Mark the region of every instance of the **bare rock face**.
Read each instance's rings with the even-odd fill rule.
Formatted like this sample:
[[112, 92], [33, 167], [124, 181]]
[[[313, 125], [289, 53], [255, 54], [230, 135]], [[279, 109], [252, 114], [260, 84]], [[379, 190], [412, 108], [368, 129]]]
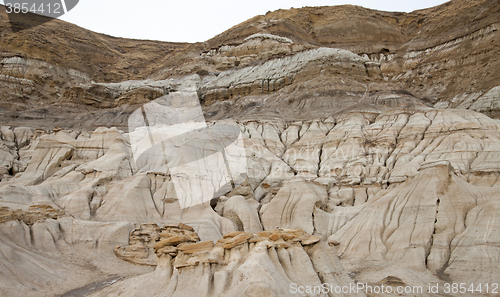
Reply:
[[[19, 149], [13, 129], [4, 128], [2, 143], [13, 151], [11, 164], [22, 161], [27, 163], [26, 169], [12, 176], [9, 168], [0, 185], [1, 223], [7, 228], [5, 241], [16, 254], [25, 248], [43, 261], [53, 261], [57, 256], [70, 266], [60, 267], [62, 273], [72, 265], [65, 257], [78, 249], [76, 261], [86, 261], [94, 248], [100, 252], [99, 260], [114, 256], [125, 261], [107, 262], [110, 267], [127, 267], [127, 275], [137, 275], [94, 294], [98, 295], [121, 294], [133, 296], [140, 293], [131, 288], [150, 288], [151, 292], [166, 292], [170, 294], [233, 295], [253, 290], [276, 296], [288, 295], [292, 284], [313, 285], [327, 281], [334, 284], [349, 283], [352, 278], [339, 277], [349, 272], [356, 281], [371, 284], [389, 283], [393, 277], [405, 285], [422, 285], [414, 277], [430, 282], [495, 279], [490, 272], [497, 263], [490, 255], [495, 252], [495, 220], [499, 169], [500, 123], [478, 112], [424, 109], [420, 110], [395, 110], [376, 114], [355, 112], [326, 119], [288, 123], [276, 121], [243, 121], [235, 123], [240, 127], [246, 154], [247, 178], [240, 184], [208, 202], [182, 209], [170, 173], [144, 170], [136, 167], [129, 141], [130, 134], [114, 129], [100, 128], [91, 133], [66, 130], [35, 132]], [[200, 286], [193, 288], [183, 284], [192, 279], [203, 280]], [[22, 290], [39, 286], [36, 281], [17, 288]], [[69, 281], [66, 290], [70, 290], [83, 283]], [[298, 272], [295, 267], [308, 267]]]
[[261, 209], [262, 215], [262, 222], [265, 230], [272, 230], [280, 227], [285, 228], [300, 228], [311, 234], [315, 232], [312, 214], [316, 204], [321, 204], [322, 200], [326, 202], [328, 198], [325, 188], [317, 185], [302, 181], [296, 181], [292, 180], [283, 186], [273, 199]]
[[[466, 230], [465, 218], [467, 213], [479, 204], [487, 203], [490, 199], [497, 199], [496, 189], [475, 187], [457, 177], [447, 160], [438, 162], [424, 163], [416, 176], [399, 187], [381, 195], [375, 195], [355, 217], [347, 224], [330, 236], [329, 240], [339, 242], [339, 255], [344, 258], [353, 258], [375, 261], [397, 262], [402, 266], [407, 266], [417, 270], [428, 269], [436, 273], [443, 273], [447, 267], [452, 252], [450, 248], [452, 239]], [[358, 232], [352, 232], [353, 226], [358, 226]]]
[[252, 206], [243, 196], [236, 195], [228, 199], [223, 205], [223, 216], [229, 219], [235, 223], [238, 227], [246, 232], [257, 232], [262, 231], [262, 227], [259, 216], [257, 210], [254, 206], [255, 204], [260, 205], [254, 200], [249, 200], [254, 202]]
[[[14, 296], [24, 291], [29, 296], [46, 295], [50, 296], [63, 294], [67, 290], [93, 282], [109, 274], [109, 268], [122, 269], [123, 274], [130, 274], [129, 268], [113, 260], [112, 250], [115, 245], [127, 243], [120, 238], [125, 238], [133, 227], [127, 223], [120, 223], [112, 224], [78, 220], [63, 214], [59, 211], [43, 205], [39, 205], [27, 211], [1, 209], [2, 218], [0, 225], [0, 246], [9, 256], [0, 258], [1, 265], [7, 268], [0, 271], [1, 278], [2, 292], [5, 296]], [[52, 282], [56, 287], [46, 285]]]
[[227, 71], [221, 74], [215, 79], [200, 88], [201, 97], [205, 104], [210, 104], [214, 101], [231, 99], [234, 97], [241, 97], [249, 95], [253, 93], [262, 93], [275, 92], [287, 85], [292, 84], [295, 76], [300, 75], [299, 72], [308, 68], [318, 67], [318, 63], [329, 64], [335, 68], [328, 70], [333, 72], [337, 71], [342, 72], [343, 68], [349, 68], [353, 73], [366, 74], [366, 70], [364, 64], [369, 59], [364, 59], [348, 51], [344, 50], [325, 48], [320, 48], [313, 50], [307, 51], [284, 58], [280, 59], [274, 59], [258, 66], [251, 67], [247, 67], [234, 71]]
[[180, 244], [185, 243], [193, 243], [200, 240], [199, 236], [195, 233], [193, 228], [181, 223], [177, 226], [173, 225], [166, 225], [160, 229], [156, 224], [143, 224], [131, 232], [129, 240], [129, 245], [124, 247], [117, 246], [114, 250], [115, 255], [121, 259], [135, 264], [156, 266], [157, 263], [155, 254], [160, 255], [165, 254], [176, 255], [178, 248], [181, 248]]
[[45, 219], [53, 219], [55, 220], [65, 215], [64, 211], [59, 209], [55, 209], [48, 205], [32, 205], [27, 211], [19, 210], [13, 210], [7, 207], [2, 207], [0, 210], [0, 223], [12, 221], [17, 221], [22, 222], [27, 225], [32, 225], [38, 221]]
[[[498, 1], [455, 0], [437, 7], [408, 13], [383, 12], [350, 6], [280, 10], [250, 19], [203, 43], [183, 44], [117, 39], [89, 32], [58, 20], [11, 35], [6, 14], [0, 13], [0, 171], [0, 267], [0, 296], [89, 296], [297, 296], [377, 295], [365, 290], [331, 292], [313, 291], [324, 284], [340, 288], [364, 285], [392, 287], [423, 286], [422, 297], [435, 294], [425, 291], [430, 283], [444, 288], [445, 283], [498, 283], [498, 213], [500, 178], [500, 145], [498, 47]], [[183, 114], [174, 108], [163, 114], [157, 100], [178, 108], [185, 97], [189, 99], [186, 125], [182, 135], [161, 120], [183, 122]]]
[[[127, 280], [93, 295], [96, 296], [139, 296], [146, 288], [149, 293], [164, 296], [180, 296], [196, 294], [198, 296], [253, 296], [258, 293], [267, 296], [286, 296], [294, 286], [320, 286], [326, 282], [333, 286], [355, 286], [335, 255], [335, 249], [321, 242], [319, 237], [312, 236], [300, 229], [284, 229], [254, 233], [242, 232], [233, 232], [226, 234], [214, 244], [212, 241], [192, 243], [197, 234], [180, 226], [167, 225], [162, 228], [155, 227], [161, 230], [160, 237], [154, 247], [157, 258], [157, 266], [155, 272]], [[151, 228], [146, 226], [132, 231], [129, 246], [115, 249], [117, 256], [127, 261], [136, 261], [142, 247], [150, 245], [147, 240], [141, 240], [141, 245], [137, 240], [137, 234], [146, 235]], [[350, 296], [364, 296], [364, 294], [351, 292], [343, 295]], [[194, 279], [200, 282], [195, 286], [187, 284]], [[135, 254], [119, 252], [123, 250], [135, 251]], [[147, 237], [154, 241], [156, 234]]]
[[[140, 106], [177, 90], [185, 77], [196, 77], [196, 89], [202, 101], [205, 114], [212, 120], [232, 118], [263, 119], [290, 119], [312, 120], [351, 110], [370, 112], [399, 108], [425, 107], [470, 109], [498, 118], [498, 41], [499, 27], [496, 15], [499, 3], [485, 0], [456, 0], [452, 3], [409, 13], [381, 12], [354, 6], [312, 7], [276, 11], [250, 19], [203, 43], [185, 44], [148, 41], [119, 40], [86, 31], [73, 25], [56, 21], [16, 34], [9, 34], [8, 15], [2, 14], [0, 21], [2, 52], [0, 56], [0, 87], [6, 98], [0, 118], [5, 125], [26, 126], [53, 129], [56, 121], [61, 126], [94, 130], [99, 126], [127, 128], [128, 115]], [[64, 50], [59, 57], [53, 54], [52, 46]]]
[[[465, 223], [466, 229], [452, 240], [450, 247], [451, 252], [448, 264], [444, 272], [451, 277], [458, 279], [479, 281], [480, 280], [492, 281], [498, 277], [498, 271], [492, 267], [496, 261], [495, 255], [498, 253], [497, 236], [498, 229], [496, 220], [494, 219], [498, 213], [498, 199], [491, 199], [486, 202], [473, 208], [468, 214]], [[478, 234], [484, 234], [486, 229], [488, 236], [481, 236]]]

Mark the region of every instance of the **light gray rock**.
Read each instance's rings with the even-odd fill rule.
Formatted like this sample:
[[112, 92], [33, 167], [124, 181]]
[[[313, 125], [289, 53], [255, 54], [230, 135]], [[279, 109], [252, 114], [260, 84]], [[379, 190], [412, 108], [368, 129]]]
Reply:
[[224, 207], [223, 216], [229, 219], [234, 222], [238, 225], [238, 229], [242, 229], [242, 231], [249, 232], [253, 233], [262, 231], [262, 227], [258, 213], [256, 209], [249, 205], [243, 196], [236, 195], [231, 197], [224, 203]]

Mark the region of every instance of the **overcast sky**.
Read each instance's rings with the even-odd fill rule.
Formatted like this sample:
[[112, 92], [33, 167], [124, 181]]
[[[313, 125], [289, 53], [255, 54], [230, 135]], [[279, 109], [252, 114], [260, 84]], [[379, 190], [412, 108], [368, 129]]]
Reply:
[[140, 1], [124, 0], [80, 0], [78, 5], [72, 10], [60, 18], [66, 21], [93, 31], [119, 37], [181, 42], [195, 42], [207, 40], [239, 23], [257, 15], [270, 11], [295, 7], [352, 4], [380, 10], [409, 12], [438, 5], [448, 1], [438, 0], [387, 0], [383, 1], [365, 0], [260, 0], [214, 0], [144, 0]]

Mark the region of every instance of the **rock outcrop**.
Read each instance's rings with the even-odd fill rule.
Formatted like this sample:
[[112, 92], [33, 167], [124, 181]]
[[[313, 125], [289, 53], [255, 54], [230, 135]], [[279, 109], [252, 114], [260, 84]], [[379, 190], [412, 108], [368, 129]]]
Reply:
[[[476, 187], [460, 179], [447, 161], [436, 161], [422, 164], [417, 175], [400, 186], [392, 190], [380, 192], [367, 202], [365, 206], [344, 226], [333, 232], [328, 241], [340, 243], [338, 248], [340, 257], [347, 259], [362, 259], [366, 261], [379, 261], [391, 263], [397, 263], [399, 267], [405, 267], [421, 271], [427, 269], [434, 273], [441, 274], [446, 274], [452, 252], [458, 246], [452, 247], [452, 242], [459, 234], [468, 233], [466, 222], [467, 214], [479, 205], [488, 205], [490, 200], [498, 201], [498, 191], [494, 188]], [[448, 274], [453, 279], [457, 279], [458, 275]]]
[[[58, 20], [12, 34], [5, 14], [0, 12], [0, 252], [0, 296], [71, 296], [75, 295], [110, 296], [335, 296], [339, 295], [380, 296], [361, 290], [343, 292], [341, 288], [359, 285], [424, 288], [420, 296], [432, 296], [427, 284], [439, 284], [442, 296], [445, 283], [493, 284], [499, 281], [498, 213], [500, 178], [500, 145], [498, 47], [498, 1], [455, 0], [437, 7], [408, 13], [384, 12], [349, 6], [278, 10], [246, 21], [204, 43], [184, 44], [118, 39], [90, 32]], [[313, 291], [324, 284], [341, 289], [339, 293]]]
[[[188, 293], [215, 296], [223, 292], [229, 296], [252, 289], [280, 296], [293, 284], [323, 283], [334, 267], [351, 275], [356, 281], [377, 284], [393, 276], [408, 285], [420, 285], [412, 276], [431, 282], [494, 279], [488, 272], [495, 264], [495, 223], [499, 165], [500, 123], [482, 114], [470, 111], [419, 109], [413, 110], [394, 110], [380, 113], [352, 112], [323, 120], [286, 123], [275, 121], [250, 121], [232, 122], [241, 130], [247, 163], [246, 179], [209, 202], [182, 208], [170, 172], [144, 170], [136, 167], [129, 139], [135, 132], [125, 133], [115, 129], [100, 128], [91, 133], [65, 130], [25, 132], [4, 128], [2, 144], [11, 149], [12, 158], [0, 184], [0, 201], [3, 226], [18, 224], [33, 231], [9, 235], [14, 244], [11, 249], [28, 249], [30, 253], [44, 252], [54, 256], [78, 248], [82, 239], [95, 236], [93, 226], [125, 226], [119, 234], [102, 232], [105, 239], [89, 242], [88, 246], [110, 256], [113, 250], [130, 272], [157, 269], [149, 274], [124, 280], [97, 294], [139, 294], [130, 287], [145, 287], [174, 294], [188, 294], [179, 289], [186, 280], [196, 276], [206, 280], [200, 291]], [[303, 275], [288, 267], [284, 259], [314, 268]], [[27, 164], [26, 168], [12, 176], [14, 164], [21, 161]], [[261, 268], [275, 276], [271, 282], [263, 280]], [[327, 266], [319, 266], [314, 257], [330, 259]], [[335, 278], [331, 282], [339, 285], [349, 279]], [[37, 235], [44, 234], [38, 239], [26, 239], [27, 234]], [[259, 281], [263, 285], [255, 289], [251, 283]], [[346, 268], [339, 268], [337, 254]], [[249, 281], [236, 282], [240, 275]], [[118, 247], [108, 245], [120, 241]], [[86, 259], [86, 251], [78, 259]], [[171, 281], [159, 282], [167, 276]]]
[[107, 277], [114, 272], [120, 271], [120, 275], [132, 275], [149, 271], [147, 270], [123, 265], [121, 261], [116, 261], [112, 252], [114, 246], [128, 243], [127, 235], [134, 227], [128, 223], [103, 223], [79, 220], [66, 216], [60, 216], [57, 211], [45, 206], [41, 205], [28, 211], [10, 210], [2, 209], [2, 220], [0, 224], [0, 245], [2, 252], [0, 259], [0, 265], [5, 268], [0, 271], [0, 279], [2, 296], [16, 296], [22, 292], [27, 296], [53, 296], [60, 295], [70, 290]]
[[[317, 7], [275, 11], [246, 21], [204, 43], [188, 44], [147, 41], [117, 40], [56, 21], [10, 35], [7, 15], [1, 12], [0, 40], [3, 50], [0, 56], [0, 88], [4, 96], [0, 118], [5, 124], [30, 126], [51, 129], [56, 126], [83, 127], [91, 131], [100, 126], [116, 126], [125, 130], [127, 117], [137, 107], [177, 89], [176, 80], [186, 76], [197, 76], [197, 89], [203, 103], [205, 114], [215, 121], [224, 118], [312, 119], [329, 117], [332, 113], [353, 109], [366, 111], [400, 107], [417, 106], [469, 109], [481, 112], [493, 117], [498, 117], [498, 58], [498, 2], [484, 0], [455, 0], [447, 4], [410, 13], [380, 12], [353, 6]], [[71, 117], [63, 117], [64, 112], [78, 118], [79, 126], [74, 124]], [[62, 54], [54, 56], [50, 46], [56, 46]]]
[[[354, 283], [342, 266], [335, 253], [335, 249], [320, 241], [320, 237], [312, 236], [300, 229], [283, 229], [253, 233], [239, 231], [226, 234], [215, 243], [211, 241], [197, 242], [197, 236], [189, 226], [180, 224], [161, 227], [147, 225], [136, 229], [131, 233], [129, 246], [115, 248], [115, 254], [125, 260], [144, 265], [145, 250], [156, 253], [157, 263], [155, 272], [124, 281], [95, 294], [94, 296], [140, 296], [147, 287], [148, 293], [160, 296], [182, 296], [186, 295], [209, 296], [253, 296], [257, 295], [272, 296], [287, 296], [295, 286], [315, 287], [319, 288], [326, 283], [333, 287], [355, 287]], [[316, 296], [336, 296], [339, 294], [321, 292], [315, 291]], [[360, 292], [342, 294], [342, 296], [365, 296]], [[195, 278], [198, 282], [196, 286], [191, 285]], [[307, 297], [313, 295], [306, 292]]]

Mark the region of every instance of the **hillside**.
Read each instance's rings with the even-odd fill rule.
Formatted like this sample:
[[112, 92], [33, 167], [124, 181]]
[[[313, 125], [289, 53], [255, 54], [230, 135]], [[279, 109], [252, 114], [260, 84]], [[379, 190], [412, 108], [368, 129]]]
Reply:
[[[5, 13], [0, 8], [0, 252], [0, 296], [202, 296], [206, 297], [281, 296], [494, 296], [500, 258], [499, 232], [500, 118], [500, 2], [496, 0], [453, 0], [437, 7], [406, 13], [377, 11], [355, 6], [309, 7], [269, 12], [237, 25], [207, 41], [194, 44], [122, 39], [89, 31], [65, 22], [27, 14], [12, 30]], [[466, 293], [445, 290], [452, 284], [467, 283]], [[326, 282], [335, 292], [312, 292]], [[387, 288], [381, 294], [366, 291], [366, 286]], [[364, 289], [340, 293], [343, 289], [364, 285]], [[27, 30], [18, 29], [34, 23], [44, 23]], [[439, 286], [439, 292], [429, 292], [429, 285]], [[301, 295], [299, 288], [312, 288]]]
[[[5, 13], [0, 13], [2, 60], [0, 71], [2, 78], [4, 121], [12, 124], [21, 120], [49, 128], [54, 126], [71, 127], [72, 123], [60, 119], [54, 123], [44, 121], [45, 117], [58, 118], [57, 114], [78, 111], [79, 124], [97, 116], [99, 125], [123, 125], [123, 117], [113, 115], [129, 112], [136, 108], [128, 106], [158, 98], [172, 88], [172, 82], [163, 82], [161, 88], [140, 88], [127, 95], [108, 86], [95, 84], [148, 79], [158, 80], [175, 79], [198, 73], [203, 77], [197, 84], [202, 97], [210, 93], [204, 101], [207, 116], [217, 111], [219, 118], [242, 116], [283, 117], [274, 111], [281, 106], [296, 110], [296, 117], [311, 108], [325, 111], [313, 117], [328, 117], [335, 109], [376, 105], [390, 97], [392, 106], [406, 106], [410, 96], [412, 104], [422, 104], [429, 107], [471, 109], [496, 117], [498, 106], [490, 99], [497, 94], [498, 70], [498, 17], [500, 6], [497, 1], [473, 1], [457, 0], [433, 8], [407, 13], [389, 13], [352, 6], [314, 7], [276, 11], [250, 19], [203, 43], [187, 44], [121, 39], [91, 32], [59, 20], [55, 20], [31, 29], [12, 34]], [[333, 60], [322, 62], [323, 57], [312, 57], [307, 69], [295, 69], [276, 78], [265, 76], [248, 77], [244, 84], [234, 80], [228, 85], [215, 85], [218, 75], [244, 70], [267, 72], [260, 66], [273, 59], [279, 64], [281, 58], [321, 48], [338, 48], [348, 50], [362, 58], [342, 62], [342, 68], [318, 79], [317, 70], [330, 67]], [[227, 96], [230, 87], [237, 88], [243, 84], [251, 90]], [[289, 105], [282, 103], [283, 96], [297, 103]], [[259, 106], [258, 110], [248, 107], [248, 100]], [[54, 112], [42, 104], [57, 104]], [[284, 78], [296, 76], [299, 71], [299, 81]], [[307, 92], [313, 89], [320, 93], [313, 96]], [[353, 71], [346, 71], [346, 64], [351, 64]], [[286, 37], [282, 41], [268, 36]], [[261, 88], [265, 81], [272, 87]], [[232, 113], [221, 112], [227, 107]], [[255, 34], [271, 34], [263, 37]]]

